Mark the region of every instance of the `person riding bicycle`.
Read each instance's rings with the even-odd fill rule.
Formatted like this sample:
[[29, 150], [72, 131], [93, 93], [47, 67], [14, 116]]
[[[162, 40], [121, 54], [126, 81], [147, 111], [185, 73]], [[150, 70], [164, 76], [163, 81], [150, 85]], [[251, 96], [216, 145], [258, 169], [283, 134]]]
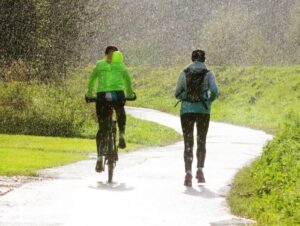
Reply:
[[91, 98], [94, 94], [94, 88], [96, 81], [98, 86], [96, 96], [97, 100], [96, 105], [96, 111], [99, 125], [99, 129], [97, 135], [97, 153], [98, 155], [96, 167], [96, 172], [101, 172], [104, 170], [103, 161], [103, 157], [104, 141], [108, 128], [110, 113], [110, 106], [112, 106], [116, 112], [119, 131], [119, 148], [123, 149], [126, 148], [125, 136], [126, 118], [125, 105], [126, 97], [131, 98], [135, 95], [132, 88], [131, 76], [126, 66], [123, 62], [123, 54], [114, 46], [108, 46], [105, 51], [105, 58], [97, 62], [92, 72], [89, 77], [88, 84], [88, 91], [86, 96]]

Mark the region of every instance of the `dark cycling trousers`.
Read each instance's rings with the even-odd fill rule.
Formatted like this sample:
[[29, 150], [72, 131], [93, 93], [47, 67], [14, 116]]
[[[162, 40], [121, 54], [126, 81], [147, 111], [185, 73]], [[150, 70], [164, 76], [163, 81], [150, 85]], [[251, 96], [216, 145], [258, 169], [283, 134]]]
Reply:
[[197, 161], [198, 159], [197, 167], [199, 168], [203, 168], [204, 166], [205, 159], [206, 155], [206, 139], [209, 126], [210, 116], [209, 114], [195, 113], [187, 113], [182, 115], [181, 116], [181, 122], [184, 139], [184, 154], [185, 168], [186, 172], [191, 171], [193, 159], [194, 133], [193, 135], [195, 123], [196, 124], [197, 130]]
[[104, 143], [103, 140], [104, 140], [108, 130], [109, 125], [109, 121], [111, 117], [111, 110], [114, 109], [116, 113], [118, 126], [120, 133], [125, 133], [126, 122], [125, 101], [121, 101], [111, 102], [102, 101], [96, 103], [96, 109], [99, 126], [99, 130], [98, 131], [96, 141], [97, 139], [97, 150], [98, 156], [103, 156], [102, 151], [104, 147]]

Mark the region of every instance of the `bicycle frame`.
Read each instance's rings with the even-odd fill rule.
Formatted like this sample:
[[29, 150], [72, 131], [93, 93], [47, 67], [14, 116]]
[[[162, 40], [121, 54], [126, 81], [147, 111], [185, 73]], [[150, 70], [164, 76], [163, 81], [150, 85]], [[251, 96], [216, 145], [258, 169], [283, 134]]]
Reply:
[[118, 160], [118, 147], [116, 143], [117, 129], [117, 122], [115, 118], [115, 114], [113, 110], [113, 106], [111, 105], [108, 110], [110, 111], [109, 114], [110, 114], [108, 124], [109, 122], [108, 128], [109, 128], [106, 134], [106, 138], [104, 139], [105, 145], [103, 156], [104, 156], [104, 165], [108, 165], [108, 182], [110, 183], [112, 182], [113, 172], [114, 169]]
[[[112, 182], [113, 172], [114, 169], [118, 160], [118, 147], [116, 143], [117, 133], [117, 121], [115, 118], [115, 114], [113, 108], [113, 103], [108, 102], [109, 106], [108, 111], [109, 111], [109, 115], [108, 124], [109, 122], [108, 129], [105, 139], [103, 140], [104, 144], [104, 149], [102, 154], [104, 157], [104, 165], [108, 165], [108, 182], [110, 183]], [[93, 102], [97, 102], [97, 98], [93, 97], [85, 97], [86, 102], [89, 103]], [[136, 100], [136, 96], [134, 93], [134, 98], [128, 98], [125, 100], [132, 101]], [[99, 141], [97, 136], [97, 144], [99, 143], [100, 144], [100, 139]], [[98, 149], [100, 148], [100, 145], [96, 145]], [[97, 149], [98, 153], [100, 153], [100, 150]], [[101, 147], [103, 147], [102, 144]]]
[[117, 122], [115, 118], [115, 113], [112, 106], [109, 106], [109, 111], [112, 111], [108, 113], [110, 113], [109, 120], [108, 120], [109, 122], [106, 140], [107, 144], [106, 145], [106, 149], [104, 155], [106, 157], [113, 157], [117, 162], [118, 158], [115, 155], [115, 153], [117, 153], [118, 148], [116, 144], [117, 125]]

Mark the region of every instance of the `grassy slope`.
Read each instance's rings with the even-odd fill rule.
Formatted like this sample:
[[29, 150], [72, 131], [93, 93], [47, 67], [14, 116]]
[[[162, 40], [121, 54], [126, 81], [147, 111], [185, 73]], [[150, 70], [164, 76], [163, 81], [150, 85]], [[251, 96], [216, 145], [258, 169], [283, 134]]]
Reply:
[[[256, 219], [260, 225], [295, 225], [300, 224], [299, 210], [300, 206], [300, 155], [299, 138], [300, 116], [296, 113], [300, 112], [300, 67], [259, 67], [238, 68], [218, 67], [212, 68], [216, 74], [221, 93], [220, 97], [214, 104], [212, 115], [214, 120], [249, 126], [277, 134], [275, 139], [268, 144], [262, 157], [255, 161], [251, 166], [241, 170], [235, 179], [229, 198], [229, 203], [234, 214]], [[154, 108], [169, 112], [178, 114], [179, 108], [174, 108], [175, 101], [173, 97], [174, 87], [181, 68], [133, 68], [138, 95], [142, 97], [134, 104], [140, 106]]]
[[257, 219], [259, 225], [267, 226], [268, 225], [300, 225], [300, 136], [300, 117], [299, 113], [290, 116], [274, 138], [265, 148], [263, 155], [250, 166], [245, 168], [237, 174], [231, 191], [228, 200], [234, 214]]
[[[217, 67], [211, 68], [216, 74], [221, 93], [220, 97], [214, 104], [212, 115], [215, 121], [223, 121], [263, 129], [269, 132], [275, 132], [279, 125], [283, 120], [290, 110], [299, 109], [300, 103], [300, 67], [249, 67], [243, 68]], [[134, 80], [137, 88], [137, 92], [140, 97], [133, 105], [154, 108], [171, 113], [178, 114], [179, 110], [179, 106], [175, 109], [174, 89], [179, 73], [182, 67], [172, 68], [148, 68], [142, 67], [133, 69]]]
[[[39, 169], [62, 165], [80, 160], [86, 159], [88, 153], [95, 153], [95, 140], [90, 139], [70, 138], [60, 138], [16, 135], [0, 135], [0, 175], [35, 175]], [[127, 135], [128, 147], [126, 151], [130, 151], [143, 146], [166, 145], [179, 139], [178, 134], [171, 129], [159, 125], [154, 123], [139, 120], [129, 117], [128, 122]], [[157, 131], [154, 134], [153, 131]]]

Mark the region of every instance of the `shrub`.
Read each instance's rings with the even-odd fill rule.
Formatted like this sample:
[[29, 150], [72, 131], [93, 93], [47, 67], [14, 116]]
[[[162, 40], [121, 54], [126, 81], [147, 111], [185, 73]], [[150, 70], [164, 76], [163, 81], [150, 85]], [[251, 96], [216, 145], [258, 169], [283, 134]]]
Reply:
[[78, 93], [69, 92], [68, 87], [60, 86], [29, 84], [12, 82], [14, 83], [4, 83], [0, 84], [0, 93], [1, 97], [0, 102], [0, 133], [7, 133], [50, 136], [66, 136], [64, 137], [84, 136], [83, 131], [88, 130], [84, 128], [89, 126], [92, 119], [88, 111], [89, 111]]

